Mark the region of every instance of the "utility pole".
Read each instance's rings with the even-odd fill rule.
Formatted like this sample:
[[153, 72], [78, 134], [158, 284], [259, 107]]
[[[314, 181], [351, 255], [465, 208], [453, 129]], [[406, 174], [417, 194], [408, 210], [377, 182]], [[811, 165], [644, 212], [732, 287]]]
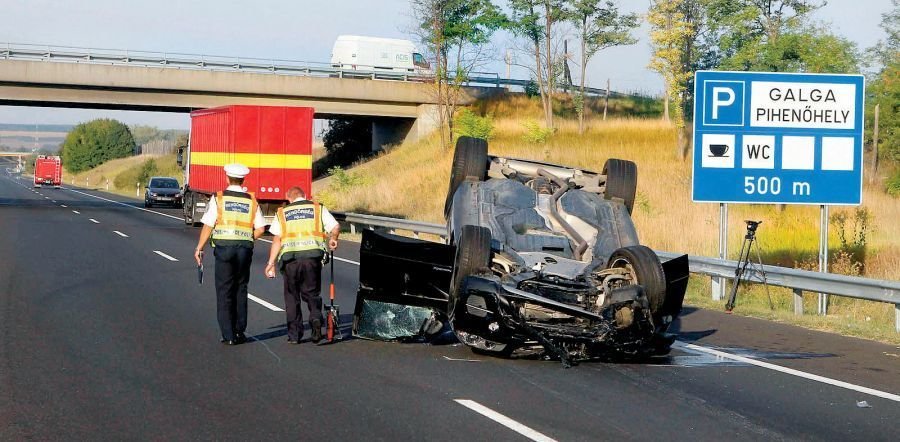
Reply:
[[610, 92], [610, 80], [608, 77], [607, 84], [605, 95], [605, 98], [603, 116], [603, 117], [604, 122], [607, 118], [607, 112], [609, 100]]

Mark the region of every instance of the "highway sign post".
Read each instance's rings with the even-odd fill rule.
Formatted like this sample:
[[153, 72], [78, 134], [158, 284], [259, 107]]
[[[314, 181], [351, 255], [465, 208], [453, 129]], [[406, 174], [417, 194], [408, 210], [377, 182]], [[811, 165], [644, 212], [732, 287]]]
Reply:
[[[862, 201], [864, 81], [863, 75], [800, 74], [779, 73], [698, 71], [695, 76], [694, 144], [692, 198], [694, 202], [714, 202], [720, 204], [720, 258], [726, 259], [727, 203], [786, 204], [809, 204], [821, 206], [820, 271], [827, 271], [827, 249], [828, 205], [858, 205]], [[720, 299], [724, 291], [723, 280], [713, 286], [713, 299]], [[824, 313], [825, 301], [820, 297], [820, 313]]]

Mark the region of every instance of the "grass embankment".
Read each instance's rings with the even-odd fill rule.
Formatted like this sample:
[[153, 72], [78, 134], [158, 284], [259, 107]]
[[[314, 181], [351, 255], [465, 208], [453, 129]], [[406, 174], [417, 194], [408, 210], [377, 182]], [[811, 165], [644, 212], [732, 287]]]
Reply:
[[118, 159], [109, 161], [93, 169], [76, 174], [64, 173], [64, 182], [71, 185], [74, 179], [74, 185], [95, 189], [106, 190], [108, 185], [109, 191], [121, 195], [133, 197], [137, 195], [137, 184], [140, 183], [141, 195], [150, 177], [155, 176], [164, 176], [176, 178], [181, 185], [183, 180], [183, 172], [176, 162], [176, 156], [172, 155], [142, 155]]
[[[521, 119], [499, 118], [494, 123], [494, 137], [490, 142], [490, 153], [564, 164], [600, 171], [606, 158], [621, 158], [637, 162], [639, 172], [637, 201], [633, 217], [643, 243], [655, 249], [709, 256], [717, 254], [719, 213], [717, 204], [696, 204], [691, 201], [691, 162], [677, 158], [674, 148], [676, 133], [671, 126], [658, 120], [618, 119], [591, 122], [584, 136], [577, 134], [577, 123], [570, 120], [558, 121], [558, 131], [544, 144], [530, 144], [523, 141], [526, 130]], [[439, 148], [437, 138], [433, 136], [416, 142], [404, 144], [331, 179], [329, 183], [316, 189], [317, 196], [335, 210], [375, 214], [441, 223], [452, 153]], [[758, 234], [764, 263], [791, 267], [814, 268], [817, 261], [819, 212], [817, 207], [789, 206], [780, 211], [776, 206], [732, 205], [729, 210], [729, 256], [736, 260], [745, 231], [743, 219], [764, 220]], [[736, 313], [786, 321], [806, 326], [891, 342], [900, 342], [894, 330], [893, 305], [832, 297], [828, 317], [793, 317], [791, 291], [771, 287], [775, 311], [770, 311], [765, 291], [760, 286], [739, 295]], [[881, 182], [865, 186], [863, 207], [870, 214], [869, 227], [865, 232], [865, 254], [858, 253], [862, 268], [840, 261], [831, 270], [851, 273], [859, 271], [872, 278], [900, 280], [900, 201], [885, 194]], [[708, 278], [694, 276], [688, 300], [690, 304], [721, 309], [723, 302], [710, 302]], [[832, 208], [832, 215], [844, 213], [848, 218], [845, 231], [848, 242], [853, 243], [855, 211], [847, 208]], [[833, 261], [841, 246], [838, 228], [832, 223], [829, 241]], [[815, 312], [815, 295], [808, 292], [805, 297], [805, 312]]]

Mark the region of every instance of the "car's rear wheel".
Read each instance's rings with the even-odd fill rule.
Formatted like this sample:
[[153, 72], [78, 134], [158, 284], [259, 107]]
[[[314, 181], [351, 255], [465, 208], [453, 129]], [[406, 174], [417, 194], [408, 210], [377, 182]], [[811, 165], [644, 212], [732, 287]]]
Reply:
[[611, 256], [608, 264], [608, 268], [623, 268], [629, 270], [634, 279], [635, 284], [642, 286], [644, 293], [648, 298], [651, 314], [655, 314], [661, 310], [665, 301], [666, 287], [664, 272], [660, 260], [653, 250], [643, 245], [636, 245], [617, 249]]
[[453, 161], [451, 168], [450, 181], [448, 192], [446, 197], [444, 210], [445, 218], [449, 217], [451, 207], [454, 194], [461, 184], [468, 177], [472, 177], [480, 181], [486, 179], [488, 161], [487, 152], [488, 145], [486, 140], [463, 136], [457, 140]]
[[489, 267], [491, 256], [491, 233], [488, 228], [472, 225], [464, 225], [461, 230], [459, 237], [455, 239], [456, 250], [450, 290], [450, 304], [448, 308], [448, 314], [452, 315], [462, 282], [466, 277]]
[[636, 164], [630, 161], [618, 159], [608, 159], [604, 165], [602, 174], [606, 176], [606, 188], [604, 196], [607, 199], [618, 198], [622, 200], [630, 215], [632, 213], [636, 195], [637, 179], [637, 169]]

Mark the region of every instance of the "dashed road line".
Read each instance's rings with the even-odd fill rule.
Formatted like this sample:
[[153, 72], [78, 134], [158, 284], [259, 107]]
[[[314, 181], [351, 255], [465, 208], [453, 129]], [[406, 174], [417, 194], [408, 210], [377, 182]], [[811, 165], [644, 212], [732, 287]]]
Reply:
[[157, 250], [153, 250], [155, 251], [153, 252], [164, 258], [171, 261], [175, 262], [179, 261], [179, 260], [169, 255]]
[[69, 207], [68, 206], [64, 204], [60, 204], [61, 207], [65, 208]]
[[278, 312], [284, 312], [284, 309], [281, 308], [264, 300], [253, 295], [248, 293], [248, 299], [252, 300], [265, 307], [273, 311]]
[[97, 224], [101, 223], [95, 219], [91, 218], [89, 220], [94, 223]]
[[80, 214], [80, 212], [75, 210], [72, 210], [72, 212], [76, 214]]
[[556, 440], [510, 418], [478, 403], [474, 401], [466, 399], [454, 399], [455, 402], [500, 424], [508, 428], [533, 441], [550, 442], [554, 442]]
[[115, 230], [112, 232], [122, 237], [126, 238], [130, 237], [128, 235], [116, 230]]

